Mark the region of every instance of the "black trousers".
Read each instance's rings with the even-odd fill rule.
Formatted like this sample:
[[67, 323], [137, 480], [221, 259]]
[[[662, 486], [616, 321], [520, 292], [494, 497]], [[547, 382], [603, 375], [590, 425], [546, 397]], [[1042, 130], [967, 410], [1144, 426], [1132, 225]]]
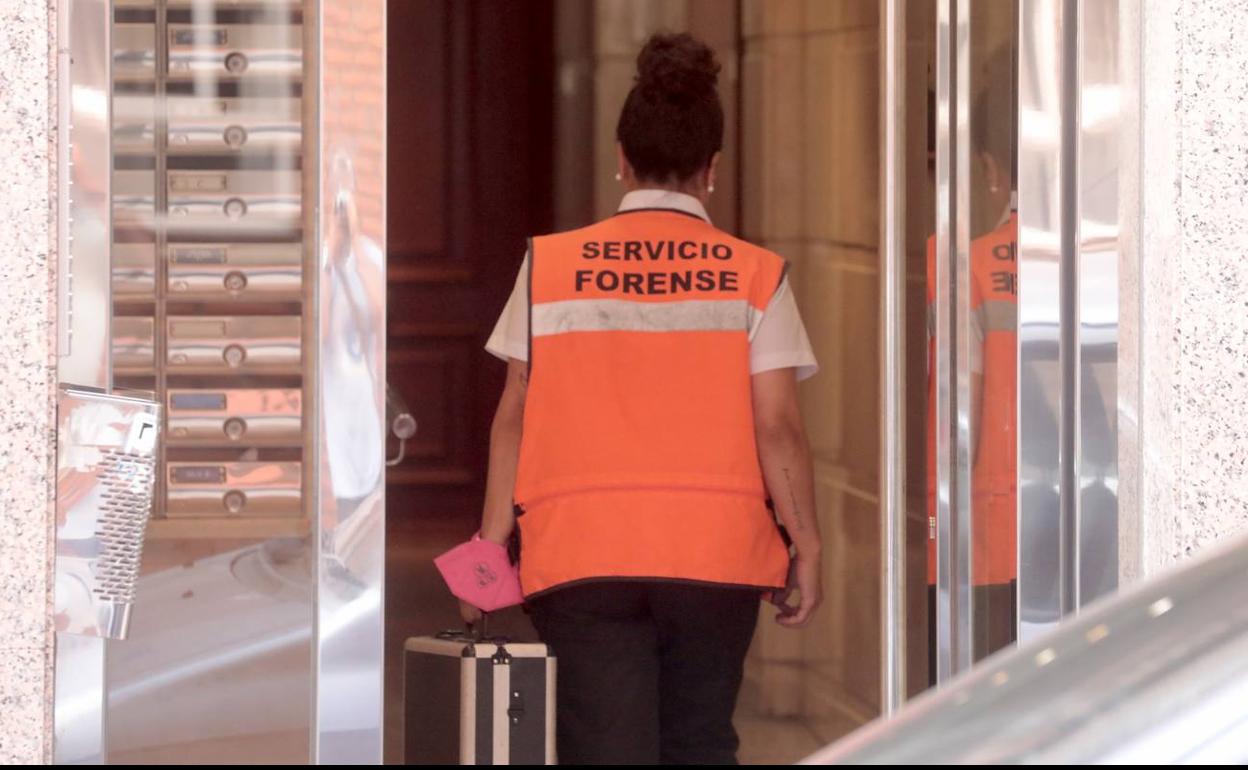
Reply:
[[560, 764], [735, 764], [739, 740], [731, 721], [743, 675], [744, 660], [758, 620], [760, 595], [759, 589], [653, 581], [596, 581], [559, 588], [530, 600], [526, 605], [541, 639], [557, 658], [557, 751]]

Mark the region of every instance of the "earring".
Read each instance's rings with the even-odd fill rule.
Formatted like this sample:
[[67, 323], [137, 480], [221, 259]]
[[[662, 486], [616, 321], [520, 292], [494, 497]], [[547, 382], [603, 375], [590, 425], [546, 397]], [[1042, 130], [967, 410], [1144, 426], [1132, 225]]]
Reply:
[[708, 194], [713, 193], [715, 188], [713, 184], [709, 185], [707, 189]]
[[620, 173], [616, 172], [613, 178], [617, 181], [621, 181], [622, 177]]

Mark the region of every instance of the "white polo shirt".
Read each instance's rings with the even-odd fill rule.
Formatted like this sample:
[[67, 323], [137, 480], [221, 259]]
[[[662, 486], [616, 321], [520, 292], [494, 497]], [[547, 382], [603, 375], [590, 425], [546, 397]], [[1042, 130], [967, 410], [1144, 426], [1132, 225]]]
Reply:
[[[751, 375], [775, 369], [794, 367], [799, 380], [813, 376], [819, 369], [786, 275], [781, 281], [767, 307], [750, 332]], [[526, 292], [529, 256], [526, 252], [512, 292], [485, 346], [487, 351], [501, 359], [528, 360], [528, 312]], [[709, 217], [698, 199], [687, 194], [663, 190], [645, 189], [629, 192], [624, 196], [618, 210], [663, 208], [679, 210], [709, 221]]]

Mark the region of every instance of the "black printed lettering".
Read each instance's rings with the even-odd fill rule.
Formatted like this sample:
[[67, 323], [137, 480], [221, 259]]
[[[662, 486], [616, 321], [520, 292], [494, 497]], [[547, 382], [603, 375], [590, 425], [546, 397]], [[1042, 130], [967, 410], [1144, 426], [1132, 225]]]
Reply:
[[602, 291], [614, 291], [619, 287], [620, 281], [620, 275], [611, 271], [600, 271], [596, 277], [596, 284], [598, 289]]
[[601, 292], [620, 292], [624, 294], [653, 295], [672, 295], [686, 293], [713, 292], [740, 292], [740, 273], [734, 270], [716, 270], [712, 269], [663, 271], [659, 270], [647, 271], [643, 269], [635, 272], [623, 272], [612, 269], [586, 269], [573, 271], [574, 291], [582, 292], [591, 285]]
[[1017, 276], [1014, 272], [1008, 271], [999, 271], [991, 273], [991, 277], [994, 291], [1005, 292], [1013, 295], [1017, 295]]

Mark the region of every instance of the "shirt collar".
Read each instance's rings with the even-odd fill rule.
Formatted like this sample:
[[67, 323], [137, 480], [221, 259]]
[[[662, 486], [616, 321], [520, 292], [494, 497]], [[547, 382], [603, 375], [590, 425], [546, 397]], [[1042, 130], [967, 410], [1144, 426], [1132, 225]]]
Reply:
[[1003, 212], [995, 228], [1000, 228], [1009, 222], [1017, 214], [1017, 190], [1012, 191], [1009, 203]]
[[705, 221], [710, 222], [709, 216], [701, 202], [694, 196], [684, 193], [659, 189], [638, 189], [626, 193], [621, 200], [618, 211], [622, 212], [643, 209], [671, 209], [695, 216]]

